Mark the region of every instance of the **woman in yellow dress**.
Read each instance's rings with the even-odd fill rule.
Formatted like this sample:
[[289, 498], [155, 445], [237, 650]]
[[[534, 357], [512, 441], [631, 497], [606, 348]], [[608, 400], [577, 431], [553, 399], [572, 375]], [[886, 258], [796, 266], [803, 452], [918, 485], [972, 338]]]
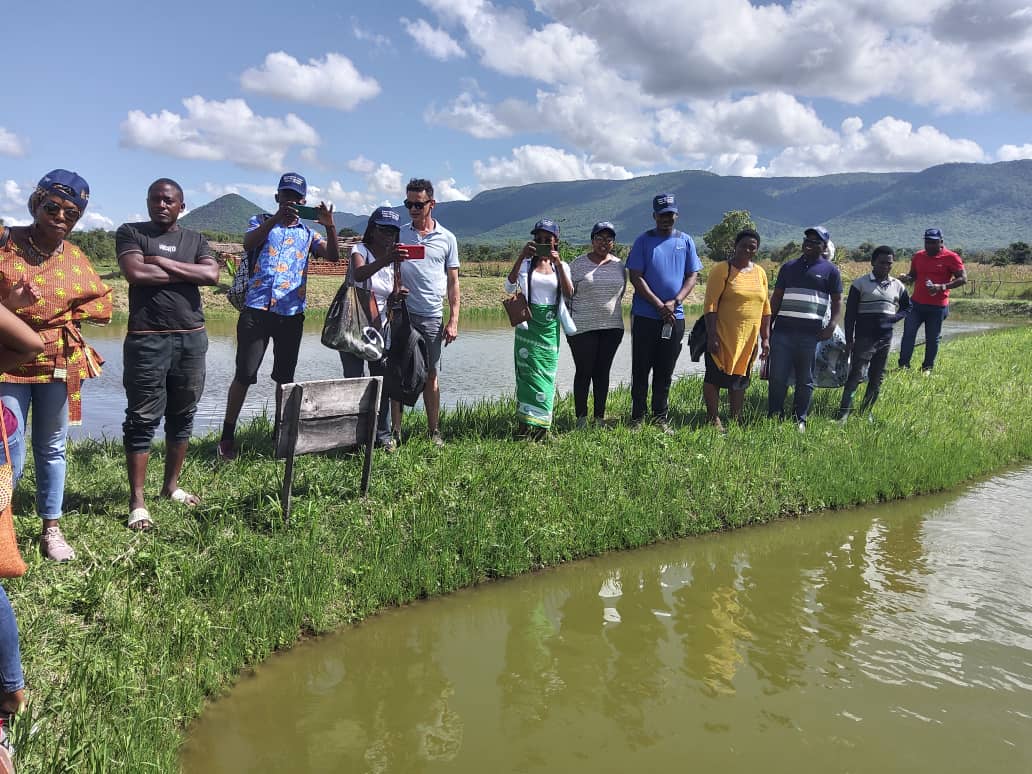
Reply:
[[750, 381], [750, 374], [759, 342], [760, 356], [765, 358], [769, 353], [770, 319], [771, 314], [766, 273], [752, 261], [760, 245], [760, 235], [753, 229], [744, 229], [736, 235], [732, 259], [714, 266], [707, 280], [704, 307], [707, 335], [706, 370], [704, 382], [704, 395], [709, 423], [723, 431], [719, 415], [719, 392], [722, 387], [728, 389], [731, 419], [740, 423], [745, 393]]

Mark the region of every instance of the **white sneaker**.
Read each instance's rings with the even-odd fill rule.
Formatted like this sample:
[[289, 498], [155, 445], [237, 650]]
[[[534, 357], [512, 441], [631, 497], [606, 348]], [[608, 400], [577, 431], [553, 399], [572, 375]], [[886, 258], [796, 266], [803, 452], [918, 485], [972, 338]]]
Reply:
[[801, 421], [797, 423], [796, 427], [799, 433], [806, 433], [806, 425], [805, 421]]

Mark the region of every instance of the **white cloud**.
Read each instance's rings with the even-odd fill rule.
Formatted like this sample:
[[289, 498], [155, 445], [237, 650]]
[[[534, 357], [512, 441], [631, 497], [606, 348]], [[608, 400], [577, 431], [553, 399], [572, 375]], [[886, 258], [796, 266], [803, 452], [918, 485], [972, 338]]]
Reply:
[[[204, 182], [199, 192], [204, 197], [217, 198], [230, 193], [238, 194], [246, 198], [259, 197], [271, 201], [276, 192], [276, 184], [260, 185], [248, 183], [222, 183]], [[193, 191], [188, 191], [188, 198], [192, 198]]]
[[126, 147], [142, 148], [177, 158], [214, 161], [223, 160], [245, 166], [274, 171], [283, 168], [286, 152], [293, 146], [314, 146], [320, 143], [319, 134], [292, 112], [281, 118], [270, 118], [256, 115], [244, 100], [209, 101], [198, 95], [182, 100], [186, 110], [186, 116], [163, 109], [158, 115], [132, 109], [121, 125], [121, 144]]
[[87, 211], [76, 225], [75, 230], [86, 231], [96, 229], [101, 229], [110, 231], [115, 229], [115, 223], [112, 219], [97, 212]]
[[12, 179], [6, 179], [0, 187], [0, 208], [6, 209], [17, 207], [26, 208], [29, 196], [23, 192], [18, 183]]
[[579, 157], [564, 150], [548, 146], [534, 145], [523, 145], [512, 150], [510, 157], [504, 158], [490, 157], [486, 163], [479, 160], [474, 161], [474, 172], [481, 187], [487, 189], [508, 186], [523, 185], [536, 182], [581, 180], [586, 179], [627, 179], [633, 176], [626, 168], [609, 164], [592, 162], [585, 157]]
[[367, 175], [367, 181], [371, 190], [386, 196], [399, 196], [404, 194], [404, 186], [402, 180], [402, 173], [385, 163], [381, 163]]
[[352, 29], [352, 33], [356, 39], [365, 43], [369, 43], [378, 48], [386, 48], [390, 46], [391, 42], [387, 36], [367, 30], [360, 26], [356, 17], [351, 17]]
[[463, 58], [467, 55], [462, 48], [446, 31], [432, 26], [424, 19], [419, 19], [414, 22], [402, 16], [401, 24], [421, 49], [433, 58], [443, 61], [453, 58]]
[[360, 155], [359, 156], [347, 162], [347, 168], [352, 171], [365, 175], [371, 174], [376, 167], [376, 163]]
[[363, 76], [346, 56], [329, 52], [322, 60], [310, 59], [308, 64], [303, 64], [283, 51], [268, 53], [262, 67], [248, 69], [241, 75], [240, 82], [245, 90], [293, 101], [351, 111], [362, 101], [376, 96], [382, 90], [374, 78]]
[[1024, 159], [1032, 159], [1032, 144], [1015, 145], [1011, 144], [1006, 144], [999, 148], [996, 155], [997, 159], [1001, 161], [1010, 161]]
[[913, 124], [887, 115], [865, 131], [859, 118], [852, 117], [843, 121], [841, 131], [835, 141], [828, 143], [787, 147], [772, 159], [764, 173], [777, 176], [811, 175], [855, 171], [918, 171], [934, 165], [949, 162], [985, 162], [986, 155], [979, 145], [971, 140], [952, 138], [934, 127], [926, 125], [914, 129]]
[[436, 181], [434, 186], [435, 194], [435, 199], [440, 202], [459, 201], [469, 201], [472, 197], [472, 193], [469, 188], [464, 188], [457, 186], [455, 178], [450, 177]]
[[333, 203], [336, 211], [361, 215], [369, 213], [378, 206], [378, 198], [367, 192], [346, 190], [339, 181], [333, 180], [323, 193], [328, 201]]
[[27, 150], [26, 144], [17, 135], [0, 126], [0, 155], [19, 157], [26, 155]]
[[506, 136], [513, 132], [496, 116], [492, 107], [484, 103], [475, 101], [473, 95], [468, 92], [464, 92], [440, 110], [432, 103], [424, 113], [424, 118], [428, 123], [441, 125], [465, 132], [478, 139], [488, 139]]

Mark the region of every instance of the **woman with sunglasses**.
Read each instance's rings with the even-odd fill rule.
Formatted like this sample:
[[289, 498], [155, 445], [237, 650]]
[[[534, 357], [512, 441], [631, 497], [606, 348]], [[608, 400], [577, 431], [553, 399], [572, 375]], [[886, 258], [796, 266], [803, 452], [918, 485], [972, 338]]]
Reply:
[[[79, 328], [83, 322], [109, 323], [112, 312], [111, 290], [98, 276], [86, 255], [66, 239], [88, 205], [89, 187], [85, 180], [73, 172], [57, 168], [43, 177], [29, 198], [28, 207], [34, 223], [24, 227], [12, 227], [0, 236], [0, 301], [38, 333], [44, 346], [40, 356], [0, 376], [0, 399], [17, 417], [23, 431], [32, 406], [31, 440], [35, 467], [37, 512], [42, 520], [41, 551], [46, 558], [64, 562], [75, 557], [58, 526], [62, 513], [66, 466], [66, 439], [68, 426], [81, 424], [81, 387], [83, 380], [101, 375], [102, 358], [84, 340]], [[22, 473], [25, 451], [12, 451], [15, 478]]]
[[622, 304], [627, 282], [624, 262], [610, 252], [615, 242], [615, 227], [608, 220], [594, 224], [591, 233], [591, 251], [575, 259], [570, 266], [573, 289], [570, 308], [577, 332], [567, 337], [575, 365], [574, 385], [573, 389], [577, 428], [587, 427], [587, 403], [589, 387], [593, 390], [593, 414], [595, 423], [603, 427], [612, 363], [624, 335]]
[[[390, 331], [386, 314], [388, 298], [394, 292], [396, 262], [403, 257], [396, 248], [400, 232], [400, 215], [388, 207], [379, 207], [369, 218], [361, 243], [353, 247], [349, 260], [349, 270], [356, 285], [372, 292], [376, 301], [379, 318], [380, 330], [386, 339]], [[399, 402], [390, 400], [385, 389], [382, 393], [377, 428], [377, 444], [389, 453], [396, 449], [397, 440], [394, 428], [400, 428], [401, 407]], [[383, 376], [386, 372], [384, 360], [366, 361], [351, 353], [339, 352], [345, 378], [362, 377], [367, 361], [370, 376]]]
[[552, 220], [544, 219], [537, 222], [532, 230], [533, 240], [524, 245], [506, 279], [505, 288], [507, 293], [521, 292], [529, 303], [531, 319], [516, 326], [514, 347], [517, 411], [521, 435], [540, 437], [546, 435], [552, 424], [559, 351], [559, 317], [566, 313], [565, 300], [570, 298], [573, 291], [569, 268], [561, 259], [558, 250], [560, 227]]

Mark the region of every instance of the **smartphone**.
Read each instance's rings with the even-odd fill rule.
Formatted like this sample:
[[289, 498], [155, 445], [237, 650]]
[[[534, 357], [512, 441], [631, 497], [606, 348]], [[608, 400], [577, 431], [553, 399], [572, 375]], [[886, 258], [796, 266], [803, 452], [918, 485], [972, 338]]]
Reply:
[[535, 243], [535, 253], [536, 257], [542, 257], [546, 258], [551, 257], [553, 246], [548, 243]]
[[305, 220], [317, 220], [318, 216], [318, 208], [297, 204], [291, 205], [297, 212], [299, 218]]
[[419, 260], [425, 258], [425, 245], [419, 245], [399, 244], [398, 247], [406, 249], [407, 255], [407, 260]]

